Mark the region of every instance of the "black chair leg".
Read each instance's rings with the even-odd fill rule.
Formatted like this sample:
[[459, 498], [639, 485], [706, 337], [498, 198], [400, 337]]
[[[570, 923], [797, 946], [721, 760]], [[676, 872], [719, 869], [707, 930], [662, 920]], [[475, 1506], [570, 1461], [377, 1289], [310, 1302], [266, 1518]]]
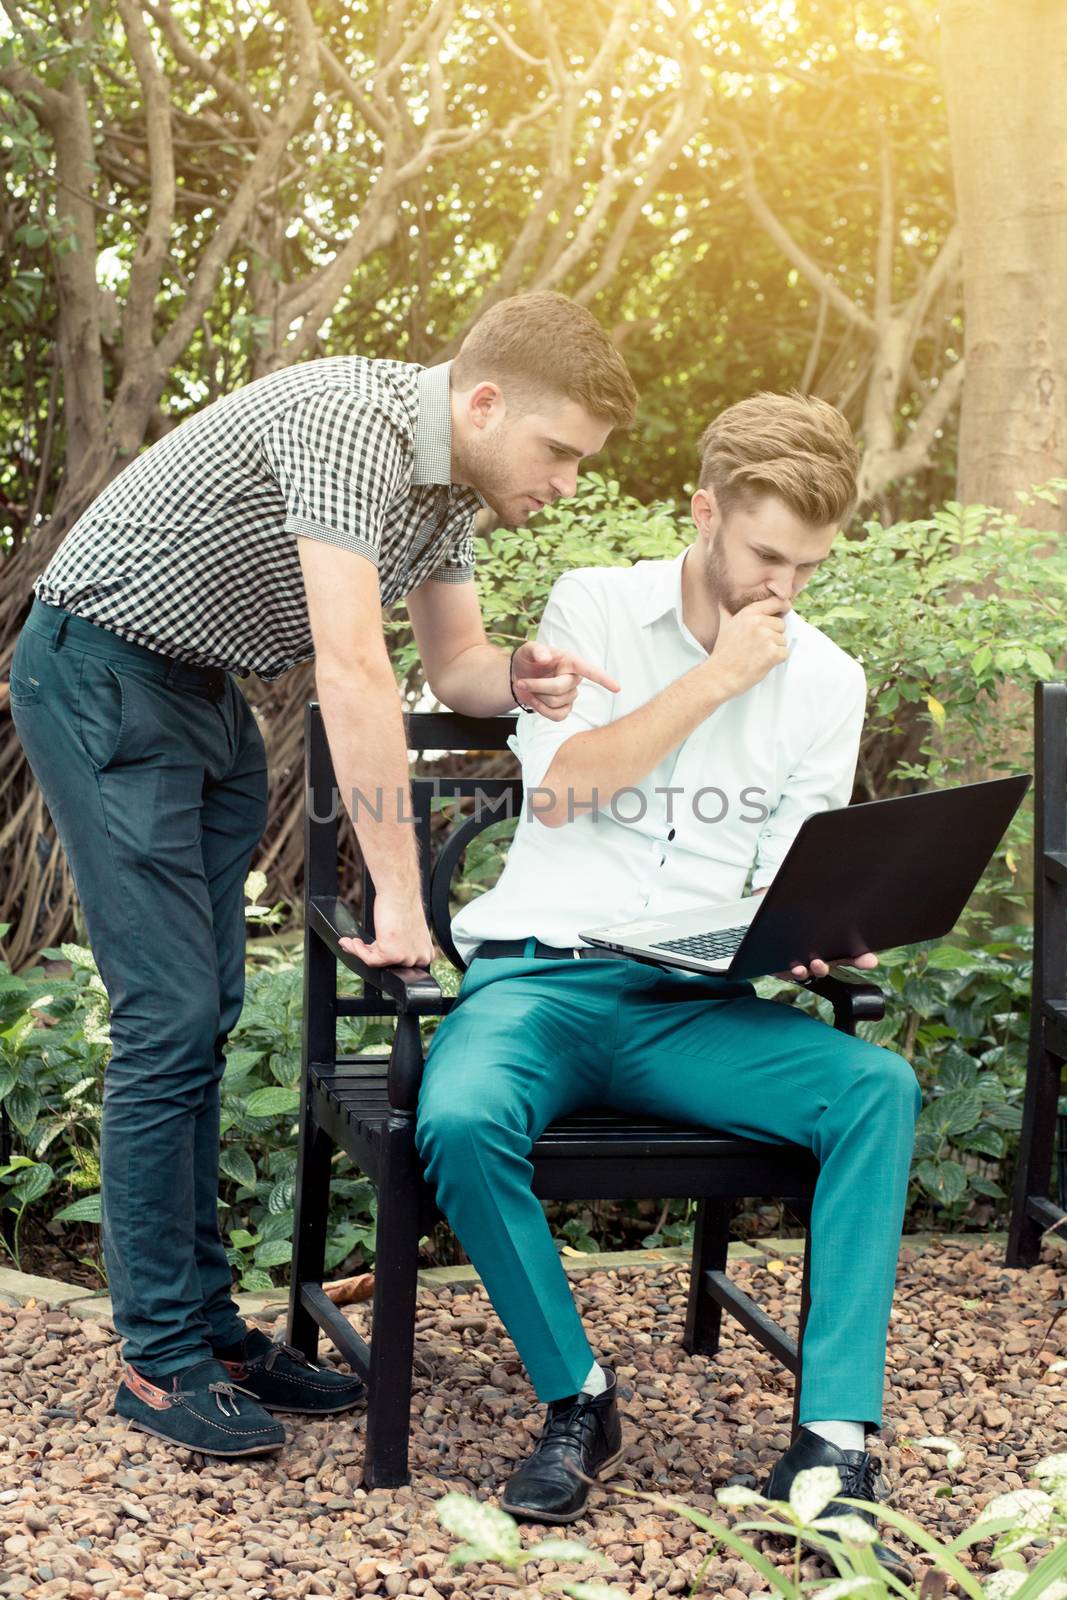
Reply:
[[790, 1433], [790, 1438], [794, 1437], [799, 1426], [799, 1418], [803, 1361], [803, 1341], [810, 1308], [811, 1254], [812, 1250], [810, 1229], [806, 1227], [798, 1330], [797, 1341], [797, 1366], [795, 1376], [793, 1406]]
[[322, 1285], [328, 1218], [332, 1141], [306, 1110], [302, 1119], [294, 1197], [294, 1245], [287, 1332], [287, 1341], [313, 1361], [318, 1353], [319, 1325], [300, 1301], [300, 1288], [303, 1283]]
[[705, 1274], [709, 1271], [726, 1271], [728, 1256], [729, 1230], [733, 1207], [730, 1201], [701, 1199], [698, 1205], [694, 1234], [690, 1289], [685, 1329], [681, 1343], [688, 1352], [714, 1356], [719, 1348], [723, 1307], [707, 1292]]
[[1035, 1037], [1031, 1045], [1023, 1119], [1006, 1258], [1006, 1265], [1013, 1267], [1028, 1267], [1036, 1264], [1040, 1256], [1042, 1236], [1049, 1223], [1030, 1213], [1030, 1196], [1048, 1197], [1053, 1159], [1058, 1100], [1061, 1088], [1062, 1068], [1060, 1060], [1042, 1046], [1039, 1028], [1035, 1028]]
[[378, 1180], [379, 1200], [369, 1382], [369, 1398], [363, 1480], [366, 1488], [402, 1486], [409, 1481], [408, 1458], [417, 1279], [421, 1178], [415, 1145], [413, 1117], [393, 1116], [383, 1132], [382, 1160]]

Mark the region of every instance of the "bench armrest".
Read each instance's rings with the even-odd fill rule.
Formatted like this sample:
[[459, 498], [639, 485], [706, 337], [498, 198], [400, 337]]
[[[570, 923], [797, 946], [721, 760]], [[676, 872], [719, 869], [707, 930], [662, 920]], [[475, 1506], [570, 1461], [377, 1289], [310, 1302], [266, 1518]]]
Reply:
[[340, 946], [340, 938], [361, 937], [360, 928], [348, 907], [335, 897], [311, 897], [308, 907], [309, 927], [331, 950], [337, 959], [366, 983], [391, 999], [399, 1015], [438, 1015], [444, 1009], [442, 991], [429, 970], [405, 967], [371, 967]]
[[826, 977], [807, 979], [801, 986], [829, 1000], [834, 1009], [834, 1028], [852, 1034], [858, 1021], [878, 1021], [884, 1017], [886, 1006], [885, 996], [878, 985], [843, 968], [834, 967]]

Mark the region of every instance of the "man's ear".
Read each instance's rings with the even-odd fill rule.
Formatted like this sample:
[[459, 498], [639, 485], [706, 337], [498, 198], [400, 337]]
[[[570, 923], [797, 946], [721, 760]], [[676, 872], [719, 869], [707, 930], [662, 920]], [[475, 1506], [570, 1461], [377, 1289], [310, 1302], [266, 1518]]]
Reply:
[[463, 410], [472, 427], [482, 430], [493, 425], [499, 426], [506, 414], [506, 403], [502, 391], [498, 385], [490, 381], [483, 381], [475, 386], [463, 399]]
[[718, 525], [720, 518], [716, 497], [710, 485], [697, 489], [691, 500], [691, 509], [694, 521], [700, 533], [707, 537], [714, 533]]

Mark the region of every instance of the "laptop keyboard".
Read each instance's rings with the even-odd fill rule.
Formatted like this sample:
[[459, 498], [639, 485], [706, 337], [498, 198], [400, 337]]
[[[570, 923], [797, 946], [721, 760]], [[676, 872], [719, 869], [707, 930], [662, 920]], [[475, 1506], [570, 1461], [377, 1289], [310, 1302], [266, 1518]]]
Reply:
[[733, 955], [739, 947], [748, 929], [748, 923], [740, 926], [717, 930], [708, 933], [686, 936], [652, 944], [651, 949], [660, 949], [710, 960]]

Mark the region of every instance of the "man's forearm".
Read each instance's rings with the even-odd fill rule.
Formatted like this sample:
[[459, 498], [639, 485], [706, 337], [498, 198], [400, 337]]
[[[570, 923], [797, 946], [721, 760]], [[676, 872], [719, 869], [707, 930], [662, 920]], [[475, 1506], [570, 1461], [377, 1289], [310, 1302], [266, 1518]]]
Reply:
[[317, 671], [317, 689], [341, 801], [351, 817], [363, 856], [377, 892], [420, 898], [415, 832], [411, 819], [409, 765], [400, 703], [393, 677], [370, 672], [333, 671], [320, 665]]
[[516, 704], [510, 688], [510, 653], [491, 644], [485, 643], [470, 646], [436, 672], [432, 690], [438, 699], [454, 712], [474, 717], [491, 717], [514, 711]]
[[603, 727], [576, 733], [557, 753], [540, 786], [555, 796], [551, 809], [538, 802], [537, 817], [552, 828], [572, 820], [580, 807], [587, 811], [595, 790], [598, 804], [607, 805], [613, 793], [641, 783], [651, 771], [730, 696], [720, 686], [711, 665], [704, 662], [668, 686], [639, 709]]

